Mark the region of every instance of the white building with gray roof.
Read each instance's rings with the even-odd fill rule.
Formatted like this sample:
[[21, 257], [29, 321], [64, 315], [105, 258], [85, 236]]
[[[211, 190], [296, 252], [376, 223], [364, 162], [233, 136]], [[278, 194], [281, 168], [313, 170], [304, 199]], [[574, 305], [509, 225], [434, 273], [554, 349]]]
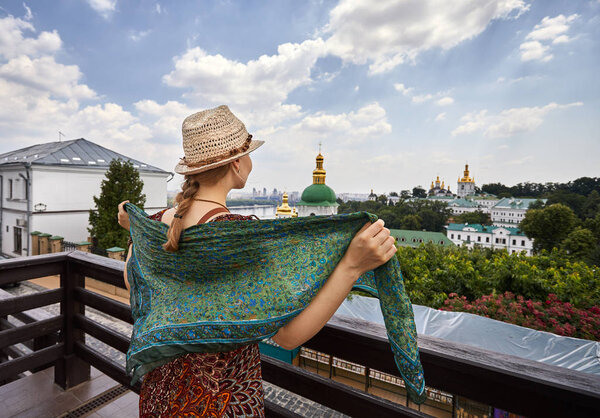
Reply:
[[95, 208], [93, 197], [100, 195], [100, 186], [111, 161], [117, 159], [132, 162], [135, 168], [139, 170], [141, 179], [144, 183], [143, 192], [146, 196], [146, 210], [151, 211], [166, 208], [167, 198], [167, 181], [172, 178], [172, 173], [123, 155], [82, 138], [73, 140], [40, 144], [5, 153], [0, 155], [0, 247], [4, 255], [12, 257], [31, 254], [30, 247], [30, 233], [36, 231], [62, 236], [65, 240], [74, 242], [87, 241], [89, 210]]
[[[503, 198], [491, 208], [490, 212], [493, 225], [509, 227], [517, 227], [524, 218], [526, 212], [531, 204], [532, 204], [539, 199], [526, 198], [514, 198]], [[545, 203], [547, 199], [540, 199], [541, 201]]]

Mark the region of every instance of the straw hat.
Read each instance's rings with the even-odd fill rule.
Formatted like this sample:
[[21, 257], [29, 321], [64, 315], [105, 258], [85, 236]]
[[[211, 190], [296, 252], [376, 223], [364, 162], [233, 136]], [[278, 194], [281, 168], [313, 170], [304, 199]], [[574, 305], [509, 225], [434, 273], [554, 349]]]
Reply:
[[190, 115], [183, 121], [182, 128], [184, 156], [175, 167], [175, 172], [184, 175], [199, 173], [224, 165], [251, 152], [262, 145], [264, 141], [252, 140], [252, 135], [249, 135], [244, 124], [233, 114], [227, 106], [223, 105], [216, 108], [206, 110]]

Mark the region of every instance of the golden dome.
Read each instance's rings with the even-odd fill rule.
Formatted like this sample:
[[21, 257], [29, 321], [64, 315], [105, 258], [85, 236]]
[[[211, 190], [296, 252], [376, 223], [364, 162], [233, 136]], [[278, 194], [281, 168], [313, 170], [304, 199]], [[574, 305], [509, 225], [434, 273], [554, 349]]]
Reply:
[[461, 179], [459, 176], [458, 182], [469, 183], [474, 183], [474, 178], [469, 177], [469, 173], [468, 164], [465, 165], [464, 175]]
[[[285, 216], [290, 216], [294, 217], [292, 210], [288, 203], [288, 196], [287, 192], [283, 192], [283, 201], [281, 206], [277, 206], [276, 213], [276, 217], [284, 215]], [[294, 215], [297, 216], [297, 213]]]

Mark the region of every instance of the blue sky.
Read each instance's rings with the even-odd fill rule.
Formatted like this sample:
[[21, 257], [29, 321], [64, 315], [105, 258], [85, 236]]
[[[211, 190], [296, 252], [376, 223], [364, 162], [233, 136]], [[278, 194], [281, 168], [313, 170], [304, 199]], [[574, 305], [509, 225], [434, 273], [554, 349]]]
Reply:
[[[246, 186], [301, 190], [310, 183], [319, 141], [326, 161], [327, 183], [338, 192], [388, 192], [428, 185], [437, 175], [453, 188], [467, 161], [478, 185], [496, 181], [510, 185], [523, 181], [567, 181], [583, 176], [600, 176], [600, 59], [600, 1], [445, 0], [233, 1], [182, 1], [172, 2], [105, 0], [5, 1], [0, 8], [0, 152], [57, 139], [59, 130], [69, 139], [83, 137], [132, 157], [171, 171], [182, 153], [180, 128], [183, 117], [205, 108], [227, 103], [255, 136], [267, 143], [253, 154], [254, 169]], [[174, 189], [180, 177], [168, 187]]]

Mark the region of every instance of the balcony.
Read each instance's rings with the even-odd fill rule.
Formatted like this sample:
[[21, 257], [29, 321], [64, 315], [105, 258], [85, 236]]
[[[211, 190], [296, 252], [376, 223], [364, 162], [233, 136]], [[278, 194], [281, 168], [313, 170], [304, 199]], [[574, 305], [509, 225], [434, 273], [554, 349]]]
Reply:
[[[43, 408], [35, 397], [28, 395], [38, 386], [51, 393], [45, 413], [58, 415], [71, 411], [70, 417], [88, 413], [106, 396], [118, 397], [127, 392], [131, 395], [116, 399], [114, 407], [124, 411], [126, 400], [134, 404], [140, 385], [131, 386], [123, 366], [111, 356], [101, 353], [90, 340], [100, 341], [120, 353], [126, 353], [129, 345], [128, 336], [97, 321], [86, 313], [86, 307], [91, 307], [111, 317], [129, 324], [133, 322], [129, 306], [91, 291], [84, 286], [86, 277], [123, 288], [122, 262], [79, 251], [72, 251], [0, 261], [0, 285], [55, 275], [60, 276], [60, 287], [28, 295], [4, 297], [0, 303], [0, 384], [0, 405], [8, 415]], [[433, 399], [441, 393], [448, 394], [451, 404], [446, 416], [462, 416], [454, 401], [458, 396], [524, 416], [600, 416], [600, 377], [420, 335], [419, 346], [427, 384]], [[416, 405], [393, 402], [304, 369], [266, 356], [262, 356], [263, 377], [265, 381], [349, 416], [396, 417], [400, 416], [421, 417], [436, 414], [429, 401], [416, 410]], [[343, 317], [333, 317], [322, 331], [304, 345], [309, 353], [325, 353], [333, 366], [333, 359], [367, 370], [366, 389], [372, 373], [399, 376], [383, 326]], [[267, 416], [292, 417], [300, 415], [266, 398]], [[60, 307], [56, 315], [35, 315], [36, 309], [55, 304]], [[114, 387], [95, 396], [90, 388], [93, 382], [108, 387], [112, 381]]]

